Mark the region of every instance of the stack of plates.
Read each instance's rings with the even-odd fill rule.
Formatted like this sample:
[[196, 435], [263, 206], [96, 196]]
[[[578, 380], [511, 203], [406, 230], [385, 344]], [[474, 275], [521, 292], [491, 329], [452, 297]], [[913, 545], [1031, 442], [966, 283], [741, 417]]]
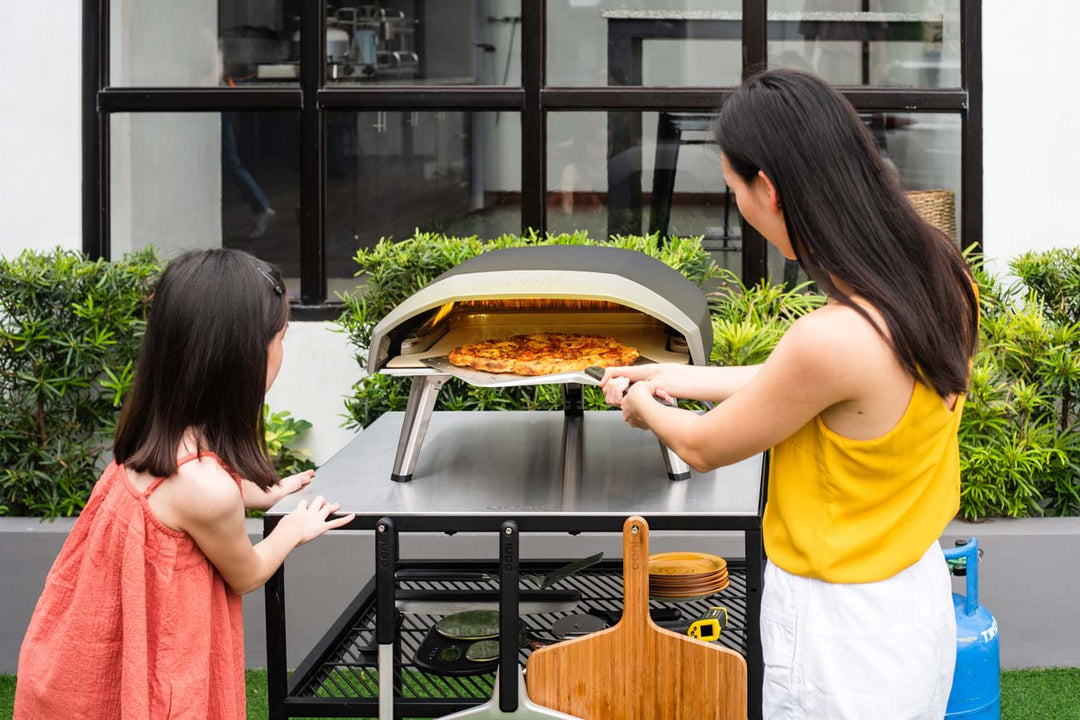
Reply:
[[673, 552], [650, 555], [649, 564], [649, 590], [652, 599], [671, 601], [687, 601], [707, 598], [727, 588], [729, 580], [726, 562], [723, 558], [703, 553], [689, 552]]

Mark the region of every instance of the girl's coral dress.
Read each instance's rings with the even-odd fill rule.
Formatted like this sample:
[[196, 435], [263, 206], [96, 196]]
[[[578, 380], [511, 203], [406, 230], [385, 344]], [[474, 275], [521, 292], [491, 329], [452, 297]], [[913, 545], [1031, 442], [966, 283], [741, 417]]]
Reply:
[[[189, 535], [164, 526], [149, 508], [148, 497], [165, 478], [158, 478], [142, 493], [130, 483], [124, 466], [113, 462], [104, 472], [49, 573], [20, 652], [13, 720], [166, 720], [241, 720], [246, 717], [242, 603]], [[240, 486], [241, 479], [212, 454], [203, 452], [221, 464]], [[194, 453], [179, 460], [181, 465], [198, 457]]]

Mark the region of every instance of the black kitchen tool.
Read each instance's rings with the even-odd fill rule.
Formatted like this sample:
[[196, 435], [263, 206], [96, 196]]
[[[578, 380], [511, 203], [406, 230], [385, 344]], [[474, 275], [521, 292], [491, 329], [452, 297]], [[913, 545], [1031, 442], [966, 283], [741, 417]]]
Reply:
[[470, 647], [477, 641], [456, 640], [442, 636], [432, 627], [414, 654], [414, 661], [417, 667], [429, 672], [441, 675], [460, 676], [484, 674], [494, 672], [498, 665], [497, 657], [484, 662], [470, 660], [467, 655]]
[[605, 629], [610, 625], [606, 620], [594, 614], [575, 614], [562, 617], [555, 621], [551, 628], [552, 635], [561, 640], [578, 637]]

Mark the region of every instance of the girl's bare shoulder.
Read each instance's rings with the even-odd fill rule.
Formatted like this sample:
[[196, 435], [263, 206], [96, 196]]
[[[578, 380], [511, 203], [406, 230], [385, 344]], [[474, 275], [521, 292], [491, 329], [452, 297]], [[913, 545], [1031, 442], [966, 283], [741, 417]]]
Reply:
[[172, 504], [183, 521], [207, 522], [238, 511], [242, 512], [244, 507], [241, 493], [236, 481], [214, 457], [202, 456], [181, 466], [173, 479], [174, 483], [171, 489]]

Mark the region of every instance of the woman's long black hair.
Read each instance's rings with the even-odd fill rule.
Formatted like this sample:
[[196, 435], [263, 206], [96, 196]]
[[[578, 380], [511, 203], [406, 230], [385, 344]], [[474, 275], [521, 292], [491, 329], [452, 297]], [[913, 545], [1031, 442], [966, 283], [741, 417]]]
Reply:
[[263, 412], [269, 343], [288, 321], [287, 300], [279, 271], [245, 252], [227, 249], [186, 252], [169, 263], [155, 289], [132, 388], [124, 402], [115, 437], [114, 454], [117, 463], [160, 477], [172, 476], [177, 470], [177, 451], [186, 429], [195, 429], [198, 449], [213, 451], [236, 473], [265, 489], [278, 481], [265, 447]]
[[969, 270], [959, 250], [944, 234], [922, 219], [904, 194], [894, 173], [885, 163], [853, 107], [826, 82], [810, 74], [791, 70], [771, 70], [750, 78], [722, 107], [715, 124], [715, 137], [732, 170], [749, 183], [762, 171], [776, 187], [794, 253], [805, 272], [831, 297], [857, 311], [885, 336], [866, 311], [833, 283], [838, 280], [878, 309], [887, 325], [893, 349], [905, 369], [944, 398], [967, 390], [969, 365], [977, 343], [978, 305]]

